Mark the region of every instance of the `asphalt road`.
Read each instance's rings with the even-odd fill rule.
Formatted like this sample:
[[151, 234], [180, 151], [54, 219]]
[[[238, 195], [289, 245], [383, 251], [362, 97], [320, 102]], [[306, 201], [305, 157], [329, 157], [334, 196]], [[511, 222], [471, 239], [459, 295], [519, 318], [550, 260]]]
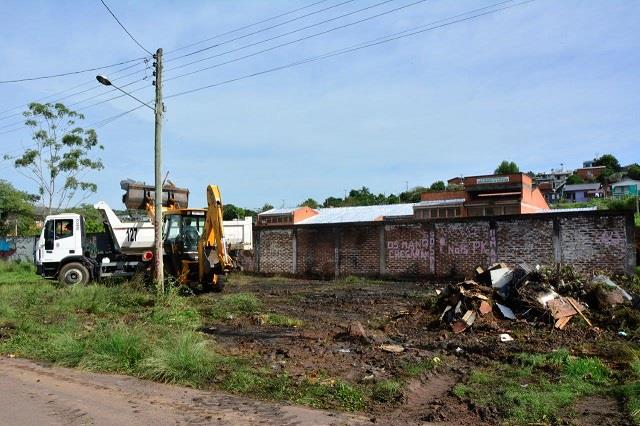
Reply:
[[42, 366], [27, 360], [6, 358], [0, 358], [0, 425], [154, 425], [206, 424], [223, 425], [245, 425], [266, 424], [289, 425], [326, 425], [363, 424], [368, 423], [367, 419], [350, 415], [255, 400], [219, 392], [207, 392], [176, 386], [158, 384], [125, 376], [98, 374], [63, 368]]

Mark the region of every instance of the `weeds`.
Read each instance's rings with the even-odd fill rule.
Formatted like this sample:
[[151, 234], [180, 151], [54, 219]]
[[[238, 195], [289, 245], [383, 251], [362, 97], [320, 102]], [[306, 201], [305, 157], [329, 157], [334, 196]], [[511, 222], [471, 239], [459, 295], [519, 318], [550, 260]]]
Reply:
[[379, 402], [387, 403], [396, 402], [402, 399], [403, 395], [402, 389], [402, 385], [400, 382], [393, 380], [383, 380], [375, 384], [372, 391], [372, 395], [373, 399]]
[[[127, 284], [111, 287], [95, 285], [58, 288], [49, 282], [22, 285], [10, 284], [0, 286], [0, 353], [9, 353], [69, 367], [77, 367], [93, 371], [116, 372], [158, 381], [207, 388], [214, 386], [233, 392], [309, 405], [320, 408], [331, 408], [355, 411], [365, 407], [369, 393], [360, 387], [339, 380], [323, 382], [295, 381], [285, 374], [277, 374], [250, 361], [221, 354], [211, 340], [196, 331], [202, 325], [202, 317], [193, 304], [200, 303], [200, 311], [210, 312], [216, 318], [259, 315], [263, 305], [253, 294], [245, 293], [225, 295], [207, 306], [202, 304], [202, 299], [181, 297], [173, 290], [162, 296], [158, 296], [142, 288]], [[260, 315], [268, 325], [290, 327], [303, 325], [300, 320], [274, 313]]]
[[229, 319], [241, 315], [250, 315], [259, 313], [262, 307], [262, 304], [256, 296], [250, 293], [237, 293], [222, 296], [220, 299], [216, 300], [211, 310], [211, 315], [216, 319]]
[[423, 373], [433, 371], [441, 362], [440, 358], [435, 357], [433, 358], [424, 358], [418, 361], [408, 362], [403, 365], [403, 370], [406, 375], [414, 377], [423, 375]]
[[610, 384], [611, 373], [599, 359], [573, 357], [565, 349], [546, 354], [520, 354], [516, 356], [516, 366], [474, 371], [465, 384], [456, 385], [453, 393], [462, 398], [468, 398], [480, 405], [497, 407], [508, 419], [517, 423], [544, 422], [554, 421], [560, 409], [571, 404], [579, 397], [597, 393]]

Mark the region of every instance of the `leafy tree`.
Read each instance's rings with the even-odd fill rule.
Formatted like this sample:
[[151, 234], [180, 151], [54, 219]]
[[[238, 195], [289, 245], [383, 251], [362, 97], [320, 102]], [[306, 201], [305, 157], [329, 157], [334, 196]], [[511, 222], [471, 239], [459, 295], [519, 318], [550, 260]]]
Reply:
[[331, 197], [326, 198], [324, 202], [323, 203], [323, 207], [327, 208], [332, 207], [340, 207], [343, 205], [344, 201], [343, 199], [331, 196]]
[[391, 194], [387, 197], [386, 204], [399, 204], [400, 202], [400, 198], [399, 196], [394, 194]]
[[639, 180], [640, 180], [640, 165], [639, 165], [635, 163], [631, 165], [630, 165], [627, 170], [627, 174], [630, 179]]
[[85, 231], [89, 233], [101, 233], [105, 230], [102, 216], [99, 211], [89, 204], [83, 204], [79, 206], [71, 209], [64, 210], [67, 212], [75, 213], [79, 214], [83, 216], [85, 220]]
[[260, 210], [260, 212], [264, 212], [270, 210], [274, 208], [273, 205], [269, 204], [270, 203], [265, 203]]
[[241, 208], [234, 205], [230, 203], [223, 205], [223, 220], [231, 220], [240, 218], [244, 217], [244, 209]]
[[400, 202], [405, 203], [415, 203], [420, 202], [422, 193], [428, 191], [426, 187], [418, 186], [406, 191], [402, 192], [399, 196]]
[[29, 110], [23, 113], [26, 119], [25, 124], [33, 130], [32, 139], [34, 143], [21, 154], [17, 156], [5, 155], [5, 159], [14, 160], [14, 166], [19, 172], [36, 184], [47, 214], [54, 208], [59, 209], [79, 204], [97, 190], [97, 185], [84, 178], [91, 172], [103, 169], [103, 164], [100, 159], [93, 159], [91, 155], [95, 149], [103, 150], [103, 146], [98, 144], [97, 133], [92, 129], [85, 129], [76, 126], [76, 120], [85, 119], [82, 114], [69, 109], [61, 103], [51, 104], [34, 103], [29, 104]]
[[610, 174], [621, 171], [622, 169], [619, 162], [617, 158], [611, 154], [605, 154], [595, 159], [594, 158], [593, 166], [605, 166], [607, 170], [611, 172]]
[[510, 162], [506, 160], [503, 160], [495, 170], [494, 173], [499, 175], [504, 174], [509, 174], [518, 173], [520, 172], [519, 168], [516, 163], [512, 161]]
[[22, 191], [17, 190], [12, 184], [4, 180], [0, 180], [0, 236], [5, 236], [10, 234], [14, 234], [17, 226], [17, 233], [19, 236], [30, 235], [35, 231], [34, 210], [32, 203], [35, 197]]
[[446, 188], [446, 186], [444, 182], [440, 180], [432, 183], [429, 189], [432, 191], [444, 191]]
[[319, 206], [318, 202], [312, 198], [309, 198], [298, 205], [301, 207], [308, 207], [313, 209], [317, 209]]
[[572, 174], [567, 178], [566, 183], [571, 185], [574, 184], [578, 184], [585, 183], [584, 179], [578, 175], [574, 174]]
[[449, 184], [451, 185], [447, 185], [446, 190], [449, 191], [461, 191], [464, 189], [464, 185], [460, 184]]

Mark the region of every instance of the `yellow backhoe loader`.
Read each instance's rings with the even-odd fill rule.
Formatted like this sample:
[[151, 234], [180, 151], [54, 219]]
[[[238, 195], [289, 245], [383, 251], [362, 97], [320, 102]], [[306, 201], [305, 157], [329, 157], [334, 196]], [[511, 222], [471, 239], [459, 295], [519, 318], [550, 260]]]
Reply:
[[[234, 261], [229, 255], [224, 238], [223, 215], [223, 207], [219, 186], [210, 184], [207, 188], [207, 209], [188, 208], [188, 190], [169, 186], [163, 187], [162, 201], [163, 209], [163, 240], [165, 273], [176, 278], [179, 283], [193, 287], [201, 285], [203, 290], [221, 291], [224, 286], [224, 276], [234, 268]], [[151, 186], [123, 180], [121, 186], [126, 192], [123, 197], [123, 202], [130, 209], [145, 209], [151, 218], [153, 218], [153, 202], [155, 194]]]

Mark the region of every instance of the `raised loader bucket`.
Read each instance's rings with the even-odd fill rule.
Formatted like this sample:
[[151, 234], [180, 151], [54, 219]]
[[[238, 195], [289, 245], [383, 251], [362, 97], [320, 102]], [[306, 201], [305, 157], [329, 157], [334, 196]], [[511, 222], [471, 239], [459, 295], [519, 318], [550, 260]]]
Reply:
[[[137, 209], [141, 210], [145, 209], [146, 203], [155, 199], [155, 189], [153, 185], [148, 185], [128, 179], [120, 182], [121, 187], [125, 192], [122, 199], [125, 206], [129, 209]], [[173, 206], [181, 208], [188, 208], [189, 189], [179, 188], [171, 184], [164, 184], [162, 194], [162, 205], [165, 207]]]

